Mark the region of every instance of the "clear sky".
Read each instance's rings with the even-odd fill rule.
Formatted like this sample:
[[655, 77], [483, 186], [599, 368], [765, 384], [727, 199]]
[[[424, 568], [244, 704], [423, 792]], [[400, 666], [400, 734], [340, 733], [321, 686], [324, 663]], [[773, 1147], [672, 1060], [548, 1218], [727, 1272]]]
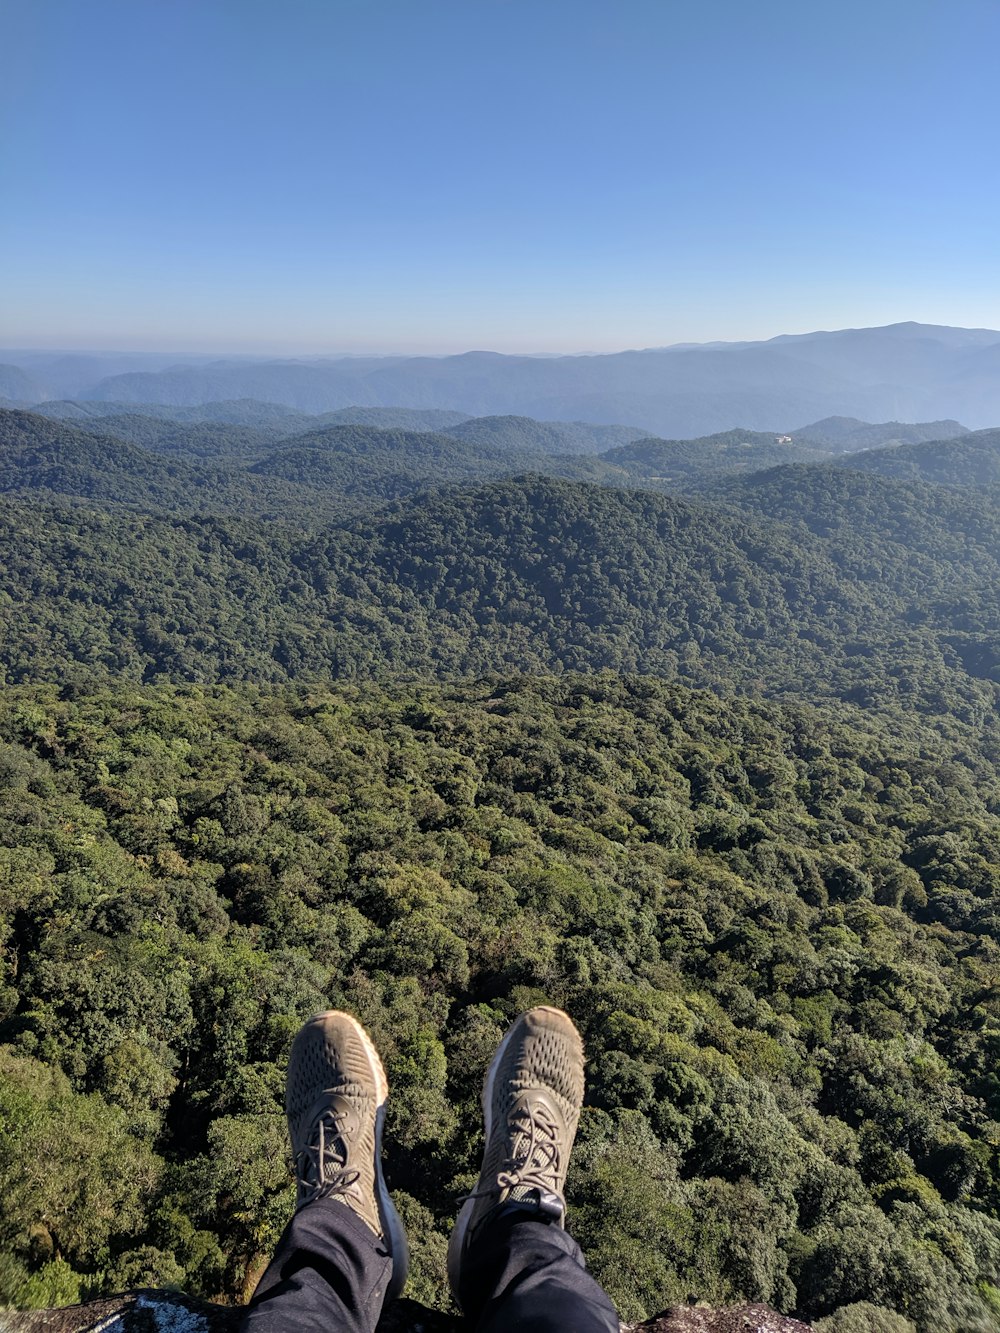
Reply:
[[0, 346], [225, 351], [598, 351], [908, 320], [1000, 327], [1000, 118], [996, 94], [1000, 0], [408, 0], [0, 0], [0, 189]]

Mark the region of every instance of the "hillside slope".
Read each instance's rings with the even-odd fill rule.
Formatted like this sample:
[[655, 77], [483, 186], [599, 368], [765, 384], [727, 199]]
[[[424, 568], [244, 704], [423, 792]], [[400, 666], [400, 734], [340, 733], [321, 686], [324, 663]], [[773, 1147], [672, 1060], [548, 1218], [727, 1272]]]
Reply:
[[993, 429], [967, 433], [956, 439], [940, 439], [923, 443], [858, 453], [837, 461], [838, 465], [888, 476], [920, 480], [949, 485], [993, 486], [1000, 482], [1000, 430]]
[[[770, 521], [662, 496], [527, 477], [468, 489], [446, 489], [309, 534], [232, 519], [183, 519], [5, 503], [0, 509], [0, 561], [8, 624], [0, 658], [10, 680], [75, 678], [81, 671], [186, 680], [477, 674], [489, 671], [641, 670], [747, 692], [895, 699], [913, 707], [976, 711], [993, 705], [1000, 638], [1000, 513], [983, 498], [975, 508], [948, 491], [830, 469], [782, 469], [745, 490], [741, 503], [771, 510]], [[842, 488], [840, 514], [814, 488]]]
[[797, 442], [806, 443], [835, 452], [852, 453], [857, 451], [904, 444], [915, 444], [954, 438], [968, 433], [968, 429], [955, 420], [915, 423], [892, 422], [872, 423], [848, 417], [832, 417], [799, 428], [793, 432]]
[[[296, 485], [280, 478], [259, 477], [244, 469], [209, 465], [189, 459], [196, 448], [188, 435], [181, 446], [187, 457], [173, 458], [155, 453], [119, 438], [25, 412], [0, 411], [0, 492], [22, 497], [26, 503], [51, 501], [99, 503], [113, 509], [122, 506], [158, 515], [229, 513], [306, 525], [342, 515], [346, 508], [342, 496], [323, 488]], [[199, 426], [186, 428], [204, 442], [206, 430], [212, 443], [217, 443], [217, 431], [235, 432], [246, 445], [244, 428]], [[155, 426], [148, 418], [137, 421]], [[169, 425], [168, 434], [179, 428]]]
[[736, 429], [693, 440], [664, 440], [649, 438], [606, 451], [601, 456], [601, 462], [624, 470], [633, 485], [671, 491], [699, 489], [719, 476], [735, 473], [753, 472], [788, 463], [827, 460], [830, 451], [781, 441], [772, 434]]
[[581, 422], [538, 421], [524, 416], [508, 415], [475, 417], [448, 429], [448, 433], [458, 439], [489, 448], [531, 453], [563, 455], [570, 454], [597, 454], [643, 437], [644, 432], [637, 428]]

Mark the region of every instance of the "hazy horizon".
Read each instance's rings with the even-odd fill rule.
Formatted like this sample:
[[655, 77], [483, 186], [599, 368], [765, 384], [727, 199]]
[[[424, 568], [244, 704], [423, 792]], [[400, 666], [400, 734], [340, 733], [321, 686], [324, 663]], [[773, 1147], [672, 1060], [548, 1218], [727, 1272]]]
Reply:
[[208, 349], [202, 345], [172, 347], [161, 345], [142, 347], [70, 344], [53, 341], [51, 346], [36, 344], [32, 346], [0, 345], [0, 357], [110, 356], [161, 358], [171, 356], [218, 360], [251, 360], [330, 361], [344, 359], [380, 359], [419, 358], [444, 359], [449, 357], [480, 354], [546, 359], [565, 357], [614, 355], [630, 352], [654, 352], [688, 348], [730, 347], [753, 343], [767, 343], [782, 339], [887, 329], [915, 324], [972, 333], [995, 333], [1000, 341], [1000, 329], [953, 324], [932, 324], [927, 321], [895, 320], [881, 325], [852, 325], [842, 328], [786, 330], [760, 338], [710, 338], [702, 340], [686, 339], [657, 346], [570, 349], [551, 351], [530, 350], [504, 351], [495, 347], [479, 346], [459, 346], [438, 352], [413, 349], [387, 349], [366, 351], [327, 349], [303, 349], [291, 351], [277, 347], [253, 351], [228, 345]]

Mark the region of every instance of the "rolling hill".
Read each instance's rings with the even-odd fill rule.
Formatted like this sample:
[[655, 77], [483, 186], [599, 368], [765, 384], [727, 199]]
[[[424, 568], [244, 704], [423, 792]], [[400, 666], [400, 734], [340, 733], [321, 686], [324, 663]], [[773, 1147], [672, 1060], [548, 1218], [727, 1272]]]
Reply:
[[835, 453], [846, 453], [904, 444], [913, 444], [953, 438], [967, 433], [967, 428], [952, 420], [916, 423], [897, 422], [871, 423], [848, 417], [833, 417], [801, 427], [793, 432], [796, 442], [830, 450]]
[[[0, 492], [43, 500], [58, 499], [141, 509], [156, 514], [233, 513], [296, 523], [325, 521], [344, 513], [343, 498], [328, 489], [296, 486], [279, 478], [258, 477], [246, 470], [190, 461], [195, 451], [185, 450], [186, 457], [169, 458], [108, 434], [92, 432], [22, 411], [0, 411]], [[236, 431], [245, 443], [243, 428], [187, 427], [196, 438], [218, 444], [218, 431]], [[142, 437], [149, 419], [137, 418]], [[167, 424], [168, 434], [179, 429]]]
[[784, 463], [824, 460], [830, 456], [827, 450], [779, 441], [773, 434], [736, 429], [695, 440], [662, 440], [650, 438], [607, 451], [601, 455], [601, 461], [626, 472], [633, 484], [656, 489], [679, 491], [699, 488], [719, 476], [734, 473], [753, 472]]
[[986, 430], [967, 433], [956, 439], [944, 439], [853, 454], [837, 461], [839, 465], [883, 475], [960, 486], [985, 486], [1000, 483], [1000, 430]]
[[480, 675], [492, 671], [641, 671], [742, 692], [895, 701], [911, 708], [971, 715], [993, 705], [1000, 626], [995, 590], [1000, 578], [1000, 513], [984, 499], [972, 509], [953, 492], [833, 469], [801, 468], [768, 473], [740, 498], [751, 516], [662, 496], [531, 477], [438, 491], [310, 533], [230, 518], [180, 518], [5, 502], [0, 538], [7, 630], [0, 654], [8, 679], [67, 679], [90, 673], [179, 680]]
[[645, 433], [637, 428], [581, 422], [536, 421], [528, 417], [509, 415], [470, 418], [461, 424], [447, 429], [447, 433], [459, 439], [482, 446], [518, 452], [560, 455], [575, 454], [597, 454], [641, 438]]

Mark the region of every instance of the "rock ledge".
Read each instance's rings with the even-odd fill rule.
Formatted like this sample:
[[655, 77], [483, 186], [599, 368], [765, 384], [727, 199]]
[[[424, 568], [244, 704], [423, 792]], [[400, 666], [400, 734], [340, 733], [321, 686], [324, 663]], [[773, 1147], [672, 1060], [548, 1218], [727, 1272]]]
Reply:
[[[21, 1312], [0, 1310], [0, 1333], [235, 1333], [241, 1312], [237, 1307], [221, 1306], [192, 1299], [177, 1293], [159, 1290], [140, 1290], [56, 1310]], [[622, 1325], [622, 1333], [756, 1333], [809, 1333], [810, 1326], [759, 1305], [747, 1305], [721, 1311], [700, 1307], [678, 1307], [640, 1325]], [[462, 1321], [404, 1298], [387, 1307], [378, 1326], [379, 1333], [460, 1333]]]

